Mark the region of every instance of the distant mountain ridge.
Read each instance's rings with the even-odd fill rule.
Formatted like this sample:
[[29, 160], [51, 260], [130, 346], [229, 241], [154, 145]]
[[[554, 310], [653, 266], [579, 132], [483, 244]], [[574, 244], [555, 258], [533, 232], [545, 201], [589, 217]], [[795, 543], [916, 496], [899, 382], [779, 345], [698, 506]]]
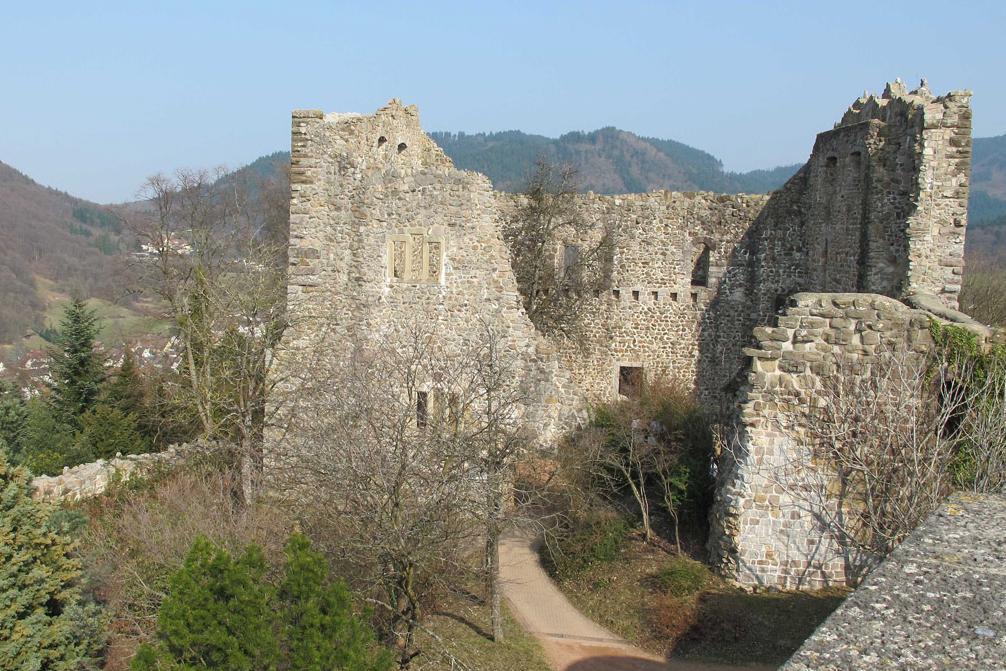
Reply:
[[672, 140], [643, 137], [611, 127], [589, 132], [569, 132], [555, 139], [516, 131], [471, 134], [465, 133], [434, 132], [430, 134], [460, 169], [473, 170], [486, 174], [499, 190], [516, 191], [521, 189], [529, 167], [541, 156], [554, 163], [570, 163], [578, 169], [583, 190], [606, 194], [647, 192], [656, 189], [687, 191], [747, 192], [762, 193], [778, 188], [799, 168], [799, 164], [745, 173], [725, 172], [720, 160], [706, 152]]

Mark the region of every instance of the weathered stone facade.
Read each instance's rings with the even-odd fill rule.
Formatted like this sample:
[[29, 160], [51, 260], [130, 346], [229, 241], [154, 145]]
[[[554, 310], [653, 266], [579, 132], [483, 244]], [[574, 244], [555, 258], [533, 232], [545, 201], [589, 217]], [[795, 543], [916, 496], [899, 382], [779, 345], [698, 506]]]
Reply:
[[[394, 101], [371, 116], [294, 111], [291, 160], [289, 327], [277, 356], [278, 385], [271, 409], [279, 420], [268, 441], [266, 465], [283, 449], [298, 449], [297, 413], [325, 411], [324, 368], [357, 344], [389, 339], [418, 324], [434, 333], [445, 347], [460, 346], [488, 323], [524, 362], [525, 383], [532, 394], [527, 413], [546, 445], [579, 421], [589, 402], [617, 397], [620, 367], [639, 367], [647, 377], [683, 380], [721, 418], [739, 417], [738, 432], [749, 445], [748, 454], [725, 467], [716, 521], [715, 559], [732, 576], [749, 584], [806, 585], [841, 580], [842, 570], [824, 555], [806, 556], [808, 543], [822, 535], [811, 519], [792, 517], [782, 524], [774, 492], [754, 475], [783, 451], [798, 453], [801, 446], [772, 433], [765, 418], [798, 405], [807, 388], [793, 385], [794, 397], [771, 398], [781, 377], [794, 381], [834, 348], [869, 349], [875, 340], [917, 338], [925, 315], [898, 302], [912, 294], [927, 294], [940, 310], [956, 308], [962, 270], [970, 155], [970, 94], [961, 91], [935, 98], [924, 85], [910, 93], [897, 81], [881, 95], [860, 97], [833, 130], [819, 134], [809, 161], [783, 188], [769, 196], [665, 192], [609, 197], [584, 194], [578, 203], [586, 219], [612, 226], [616, 241], [610, 291], [592, 298], [586, 307], [586, 346], [541, 337], [524, 313], [501, 233], [502, 218], [515, 206], [514, 196], [494, 192], [485, 176], [457, 170], [420, 127], [417, 110]], [[556, 260], [560, 264], [564, 246], [584, 241], [556, 239]], [[772, 330], [757, 327], [771, 323], [787, 303], [791, 307]], [[813, 298], [799, 292], [853, 292]]]
[[744, 350], [752, 361], [748, 382], [741, 390], [737, 417], [721, 466], [723, 472], [717, 497], [711, 546], [714, 565], [741, 584], [796, 588], [813, 588], [854, 581], [857, 562], [820, 520], [837, 517], [827, 474], [814, 458], [805, 422], [809, 410], [823, 392], [828, 376], [853, 374], [857, 369], [899, 352], [908, 357], [927, 354], [932, 348], [931, 321], [952, 322], [974, 331], [982, 342], [990, 338], [989, 330], [960, 313], [943, 309], [941, 317], [878, 294], [846, 293], [800, 293], [791, 297], [784, 313], [775, 318], [773, 326], [755, 327], [756, 346]]

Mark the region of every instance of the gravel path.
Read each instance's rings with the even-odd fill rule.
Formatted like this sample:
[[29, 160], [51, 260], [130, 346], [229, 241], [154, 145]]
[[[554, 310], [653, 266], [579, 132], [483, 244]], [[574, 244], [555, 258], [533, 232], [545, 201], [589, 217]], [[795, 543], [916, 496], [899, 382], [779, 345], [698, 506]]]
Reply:
[[548, 576], [542, 567], [532, 537], [514, 535], [503, 540], [500, 548], [503, 591], [514, 615], [521, 625], [538, 639], [554, 671], [734, 671], [757, 668], [699, 664], [665, 660], [630, 644], [586, 617], [571, 604]]

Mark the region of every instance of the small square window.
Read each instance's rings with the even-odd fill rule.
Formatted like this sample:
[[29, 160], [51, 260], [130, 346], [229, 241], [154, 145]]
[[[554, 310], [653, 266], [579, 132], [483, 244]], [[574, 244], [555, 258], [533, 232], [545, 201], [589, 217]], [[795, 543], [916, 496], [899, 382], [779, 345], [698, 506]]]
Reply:
[[619, 300], [620, 298], [620, 290], [616, 289], [612, 289], [612, 296], [615, 300]]
[[632, 299], [637, 302], [640, 300], [640, 291], [638, 290], [633, 290], [632, 293]]

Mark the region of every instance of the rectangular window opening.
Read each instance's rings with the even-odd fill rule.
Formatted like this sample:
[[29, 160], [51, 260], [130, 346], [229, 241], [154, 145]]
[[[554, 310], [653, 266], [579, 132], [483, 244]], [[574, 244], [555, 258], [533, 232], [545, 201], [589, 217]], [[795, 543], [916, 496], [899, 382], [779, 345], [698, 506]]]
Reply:
[[632, 299], [637, 302], [640, 300], [640, 291], [638, 290], [633, 290], [632, 293]]
[[653, 302], [659, 302], [659, 295], [658, 291], [652, 291], [651, 293], [651, 297]]
[[620, 290], [616, 289], [612, 289], [612, 296], [615, 300], [619, 300], [620, 298]]
[[618, 373], [618, 391], [619, 395], [631, 398], [637, 398], [641, 392], [644, 379], [642, 366], [619, 366]]

